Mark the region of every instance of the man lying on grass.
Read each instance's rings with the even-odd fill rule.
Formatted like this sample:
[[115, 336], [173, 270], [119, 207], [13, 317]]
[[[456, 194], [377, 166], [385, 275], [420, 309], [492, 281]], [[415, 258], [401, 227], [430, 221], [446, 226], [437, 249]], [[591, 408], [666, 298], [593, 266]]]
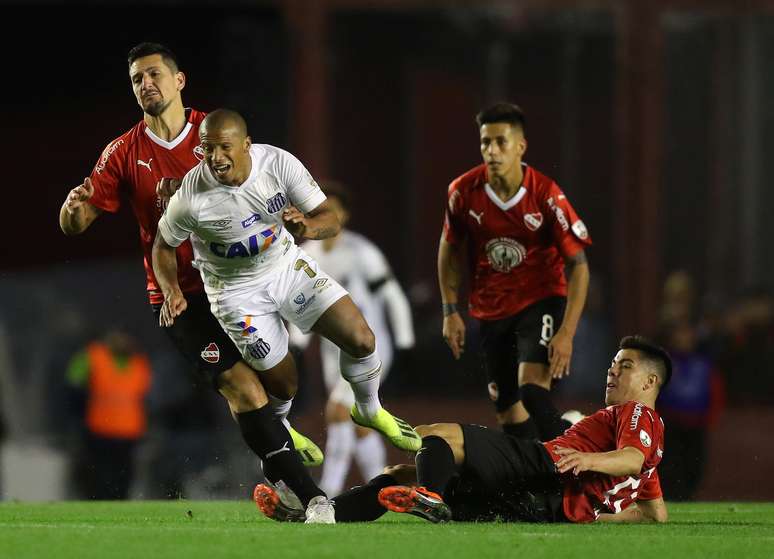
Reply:
[[[664, 424], [654, 408], [659, 392], [670, 380], [672, 368], [670, 357], [663, 349], [637, 335], [623, 339], [607, 373], [605, 397], [606, 407], [579, 421], [560, 435], [546, 442], [518, 438], [478, 425], [447, 423], [416, 427], [422, 438], [422, 445], [416, 456], [416, 465], [393, 466], [366, 484], [349, 490], [334, 498], [336, 521], [341, 522], [372, 521], [389, 511], [413, 514], [434, 522], [457, 521], [588, 522], [596, 521], [631, 522], [649, 521], [666, 522], [667, 514], [656, 469], [663, 455]], [[281, 482], [276, 487], [260, 483], [253, 492], [257, 505], [268, 517], [282, 521], [304, 521], [304, 509]]]

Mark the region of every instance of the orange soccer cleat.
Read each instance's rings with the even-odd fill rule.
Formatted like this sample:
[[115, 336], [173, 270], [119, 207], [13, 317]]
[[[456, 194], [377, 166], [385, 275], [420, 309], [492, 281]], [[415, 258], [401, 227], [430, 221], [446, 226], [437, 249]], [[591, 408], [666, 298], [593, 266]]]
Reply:
[[380, 504], [392, 512], [407, 513], [415, 515], [435, 523], [451, 521], [451, 510], [439, 495], [422, 487], [415, 488], [404, 486], [391, 486], [382, 489], [377, 496]]

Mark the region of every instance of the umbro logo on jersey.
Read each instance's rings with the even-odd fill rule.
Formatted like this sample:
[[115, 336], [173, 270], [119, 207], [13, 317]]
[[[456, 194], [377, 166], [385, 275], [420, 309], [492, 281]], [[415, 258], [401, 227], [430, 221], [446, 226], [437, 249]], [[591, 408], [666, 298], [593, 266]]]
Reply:
[[262, 359], [266, 357], [270, 352], [271, 347], [269, 343], [265, 341], [260, 337], [257, 341], [251, 344], [247, 345], [247, 351], [253, 358], [258, 359]]
[[539, 212], [535, 213], [525, 214], [523, 219], [526, 227], [532, 231], [537, 231], [541, 226], [543, 222], [543, 217], [542, 213]]
[[469, 211], [469, 215], [475, 219], [478, 223], [480, 226], [482, 221], [483, 215], [483, 211], [478, 214], [471, 209]]
[[283, 208], [286, 203], [286, 199], [282, 192], [278, 192], [278, 193], [268, 200], [267, 201], [267, 210], [272, 214], [277, 212]]
[[200, 355], [202, 359], [210, 363], [215, 363], [219, 362], [220, 356], [219, 349], [216, 343], [212, 342], [206, 346]]
[[226, 228], [230, 225], [232, 220], [229, 218], [224, 219], [218, 220], [212, 223], [213, 227], [221, 229], [222, 228]]
[[152, 158], [151, 158], [146, 162], [140, 159], [137, 160], [137, 164], [139, 165], [147, 168], [149, 172], [152, 172], [151, 166]]

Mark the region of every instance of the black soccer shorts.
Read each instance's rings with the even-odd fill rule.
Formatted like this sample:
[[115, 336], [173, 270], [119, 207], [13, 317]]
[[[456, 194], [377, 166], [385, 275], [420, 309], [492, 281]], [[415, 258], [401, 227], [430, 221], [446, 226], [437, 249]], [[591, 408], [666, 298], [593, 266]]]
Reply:
[[453, 518], [460, 521], [490, 521], [494, 520], [532, 522], [562, 522], [566, 520], [563, 510], [563, 486], [550, 456], [541, 443], [535, 440], [521, 439], [479, 425], [461, 424], [464, 438], [465, 458], [459, 477], [452, 481], [445, 493], [445, 500], [452, 510]]
[[518, 365], [523, 362], [548, 363], [548, 344], [562, 323], [567, 298], [558, 296], [544, 299], [530, 306], [513, 316], [504, 319], [489, 321], [480, 321], [481, 345], [482, 359], [488, 381], [489, 398], [494, 402], [497, 412], [503, 412], [520, 400], [518, 384]]
[[[195, 368], [198, 373], [212, 383], [213, 387], [217, 390], [218, 375], [232, 367], [243, 358], [239, 351], [210, 311], [210, 304], [205, 293], [201, 292], [194, 294], [186, 294], [187, 308], [180, 316], [176, 317], [171, 327], [162, 327], [178, 349]], [[151, 305], [157, 322], [160, 316], [161, 304]]]

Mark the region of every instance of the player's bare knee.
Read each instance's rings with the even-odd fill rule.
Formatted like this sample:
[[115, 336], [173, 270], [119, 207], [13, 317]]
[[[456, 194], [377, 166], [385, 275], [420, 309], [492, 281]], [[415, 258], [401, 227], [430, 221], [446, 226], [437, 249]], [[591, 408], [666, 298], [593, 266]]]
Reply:
[[364, 320], [360, 320], [354, 328], [350, 337], [348, 353], [354, 357], [359, 358], [367, 357], [375, 351], [376, 347], [375, 337], [373, 332]]

